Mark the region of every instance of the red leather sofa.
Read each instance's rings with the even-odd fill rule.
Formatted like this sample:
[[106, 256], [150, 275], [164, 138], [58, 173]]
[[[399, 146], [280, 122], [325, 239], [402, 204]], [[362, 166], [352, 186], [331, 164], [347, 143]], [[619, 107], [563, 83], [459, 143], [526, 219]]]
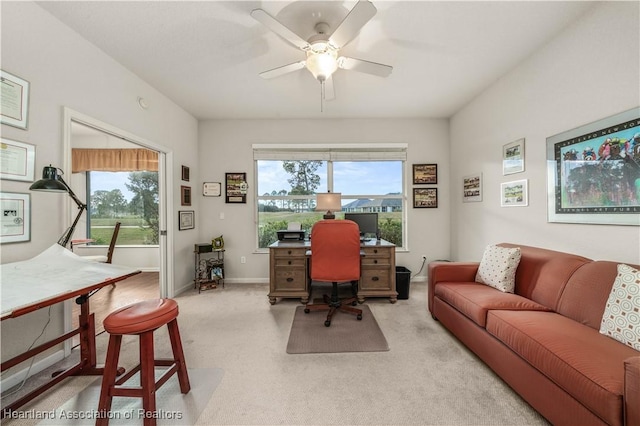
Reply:
[[502, 292], [474, 280], [480, 262], [431, 262], [428, 268], [428, 309], [435, 318], [490, 367], [517, 393], [554, 425], [640, 425], [640, 352], [598, 332], [610, 291], [617, 275], [617, 262], [592, 260], [576, 255], [534, 247], [503, 243], [501, 247], [521, 247], [521, 259], [516, 271], [515, 294]]

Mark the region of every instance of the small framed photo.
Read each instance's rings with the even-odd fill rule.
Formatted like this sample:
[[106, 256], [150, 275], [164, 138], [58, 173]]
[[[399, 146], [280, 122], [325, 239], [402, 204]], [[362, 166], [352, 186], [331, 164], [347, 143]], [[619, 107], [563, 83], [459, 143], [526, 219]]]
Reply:
[[0, 141], [0, 179], [33, 182], [35, 173], [35, 153], [36, 149], [34, 145], [2, 138]]
[[482, 202], [482, 176], [481, 172], [476, 174], [470, 175], [463, 177], [463, 202]]
[[437, 188], [413, 188], [413, 208], [438, 208], [438, 195]]
[[191, 206], [191, 187], [187, 186], [181, 186], [181, 205], [184, 206]]
[[195, 228], [195, 215], [194, 211], [179, 211], [179, 230], [186, 230]]
[[437, 164], [413, 164], [413, 184], [437, 184]]
[[2, 88], [2, 108], [0, 116], [0, 123], [12, 126], [25, 130], [27, 129], [28, 119], [29, 98], [30, 86], [29, 82], [21, 78], [11, 74], [3, 70], [0, 70], [0, 81]]
[[525, 139], [523, 138], [505, 145], [503, 147], [503, 175], [507, 175], [522, 172], [525, 170]]
[[246, 199], [248, 186], [246, 180], [246, 173], [226, 173], [225, 175], [226, 203], [246, 203]]
[[203, 196], [210, 197], [217, 197], [221, 196], [221, 182], [204, 182], [203, 185]]
[[1, 222], [0, 229], [0, 244], [9, 243], [30, 241], [30, 217], [31, 213], [30, 200], [30, 194], [20, 193], [0, 192], [0, 218]]
[[528, 206], [528, 180], [522, 180], [507, 182], [501, 184], [501, 207], [505, 207]]
[[183, 165], [182, 168], [181, 177], [183, 181], [189, 181], [190, 179], [190, 171], [189, 167]]

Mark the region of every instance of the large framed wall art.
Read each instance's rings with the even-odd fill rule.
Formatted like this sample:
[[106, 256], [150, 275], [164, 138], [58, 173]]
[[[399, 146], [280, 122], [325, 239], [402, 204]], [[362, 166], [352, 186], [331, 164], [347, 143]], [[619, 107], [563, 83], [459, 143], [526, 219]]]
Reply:
[[548, 138], [547, 137], [548, 181], [548, 222], [623, 225], [631, 225], [640, 226], [640, 108], [635, 108]]

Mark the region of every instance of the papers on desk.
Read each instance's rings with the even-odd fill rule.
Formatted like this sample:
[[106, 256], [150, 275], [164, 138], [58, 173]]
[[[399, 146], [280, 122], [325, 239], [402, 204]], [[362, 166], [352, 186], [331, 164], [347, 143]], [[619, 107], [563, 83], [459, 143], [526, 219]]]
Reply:
[[21, 308], [68, 293], [79, 290], [104, 281], [137, 272], [134, 268], [95, 262], [80, 257], [58, 244], [54, 244], [36, 257], [25, 261], [9, 263], [0, 265], [0, 316], [4, 317]]

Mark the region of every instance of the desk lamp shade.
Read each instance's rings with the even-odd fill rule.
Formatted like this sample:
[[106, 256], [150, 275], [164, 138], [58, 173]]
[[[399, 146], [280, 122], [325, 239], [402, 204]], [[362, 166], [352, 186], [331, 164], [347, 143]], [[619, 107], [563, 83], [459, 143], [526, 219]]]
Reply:
[[325, 219], [335, 219], [335, 215], [334, 212], [341, 210], [341, 193], [332, 193], [317, 193], [316, 210], [319, 211], [326, 211], [326, 214], [322, 217]]
[[29, 189], [33, 191], [58, 192], [67, 192], [67, 188], [59, 179], [57, 168], [50, 166], [45, 166], [43, 169], [43, 175], [42, 179], [37, 181], [31, 185]]
[[57, 168], [50, 165], [43, 168], [43, 178], [33, 183], [29, 189], [33, 191], [56, 192], [63, 192], [68, 194], [76, 204], [79, 210], [73, 223], [62, 235], [58, 241], [59, 245], [66, 247], [70, 240], [74, 232], [76, 226], [83, 212], [87, 207], [76, 195], [59, 174]]

